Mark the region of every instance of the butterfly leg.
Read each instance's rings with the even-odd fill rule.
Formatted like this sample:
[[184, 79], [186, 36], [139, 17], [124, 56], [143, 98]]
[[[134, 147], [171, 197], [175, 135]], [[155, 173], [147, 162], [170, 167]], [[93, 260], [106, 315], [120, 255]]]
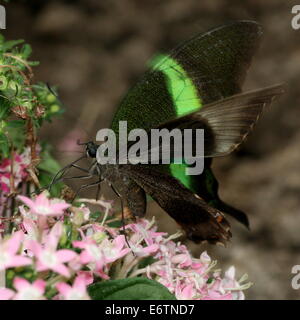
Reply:
[[76, 192], [73, 198], [72, 202], [73, 202], [80, 192], [85, 189], [92, 187], [97, 186], [102, 182], [102, 180], [98, 180], [98, 181], [88, 184], [82, 185]]
[[125, 226], [125, 221], [124, 208], [123, 199], [122, 195], [118, 192], [112, 184], [110, 184], [110, 186], [116, 195], [119, 197], [121, 205], [122, 224], [122, 230], [125, 237], [126, 244], [127, 244], [129, 248], [131, 248], [129, 243], [127, 237]]
[[89, 173], [89, 169], [86, 169], [79, 166], [75, 164], [74, 163], [71, 167], [78, 169], [84, 172]]
[[97, 187], [96, 198], [96, 202], [99, 198], [101, 189], [101, 185], [99, 184]]
[[87, 175], [83, 176], [79, 176], [67, 177], [62, 177], [58, 179], [55, 180], [52, 184], [51, 186], [51, 184], [45, 186], [31, 193], [32, 194], [36, 194], [48, 188], [50, 191], [50, 189], [52, 186], [54, 184], [58, 183], [64, 180], [79, 179], [88, 179], [93, 177], [93, 175]]
[[79, 166], [75, 164], [72, 164], [66, 168], [65, 169], [63, 172], [62, 171], [59, 177], [58, 178], [56, 174], [56, 177], [53, 181], [52, 179], [52, 184], [54, 184], [62, 180], [63, 180], [63, 175], [67, 173], [70, 169], [75, 168], [83, 172], [88, 173], [90, 172], [89, 169], [86, 169]]
[[58, 171], [52, 179], [52, 180], [50, 184], [49, 191], [50, 191], [53, 184], [59, 175], [60, 175], [60, 177], [70, 168], [77, 162], [83, 159], [84, 158], [86, 158], [86, 156], [83, 156], [79, 158], [63, 168]]
[[74, 163], [82, 159], [84, 157], [81, 157], [67, 166], [58, 171], [54, 177], [53, 178], [48, 187], [49, 191], [51, 191], [51, 189], [52, 185], [58, 182], [63, 180], [63, 175], [67, 173], [70, 169], [75, 168], [79, 170], [89, 174], [89, 176], [92, 176], [91, 172], [90, 174], [92, 168], [95, 164], [95, 162], [91, 164], [91, 166], [87, 169], [80, 167]]
[[80, 176], [76, 176], [68, 177], [63, 177], [57, 181], [55, 182], [59, 182], [65, 180], [80, 179], [88, 179], [93, 177], [93, 175], [84, 175]]

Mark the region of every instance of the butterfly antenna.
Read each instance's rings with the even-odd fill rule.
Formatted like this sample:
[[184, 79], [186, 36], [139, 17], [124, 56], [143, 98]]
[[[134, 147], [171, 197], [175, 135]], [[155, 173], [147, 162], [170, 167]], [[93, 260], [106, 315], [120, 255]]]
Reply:
[[80, 143], [80, 139], [77, 140], [77, 145], [85, 145], [85, 146], [91, 143], [95, 143], [93, 141], [81, 142]]
[[55, 92], [54, 91], [51, 87], [49, 83], [50, 82], [46, 82], [46, 85], [49, 91], [61, 102], [58, 97], [57, 93]]
[[79, 153], [83, 154], [84, 152], [83, 151], [75, 150], [63, 150], [57, 149], [58, 152], [63, 153]]
[[80, 139], [77, 140], [77, 145], [87, 145], [88, 142], [80, 142]]

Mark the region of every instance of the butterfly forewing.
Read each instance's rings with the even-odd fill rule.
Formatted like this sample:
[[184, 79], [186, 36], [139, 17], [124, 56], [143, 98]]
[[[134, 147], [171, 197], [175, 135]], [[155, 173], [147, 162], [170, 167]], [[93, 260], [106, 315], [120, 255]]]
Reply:
[[[203, 105], [234, 94], [239, 92], [254, 53], [257, 47], [262, 33], [260, 25], [252, 21], [238, 21], [199, 35], [184, 43], [162, 58], [151, 68], [147, 71], [138, 83], [130, 90], [121, 103], [113, 119], [112, 128], [117, 134], [119, 121], [124, 120], [128, 121], [128, 129], [141, 128], [148, 130], [165, 121], [171, 120], [181, 115], [198, 109]], [[187, 90], [191, 103], [182, 103], [182, 107], [176, 102], [179, 96], [183, 96]], [[198, 103], [193, 102], [192, 99], [199, 99]], [[195, 90], [189, 90], [192, 85]], [[183, 110], [188, 107], [187, 111]]]

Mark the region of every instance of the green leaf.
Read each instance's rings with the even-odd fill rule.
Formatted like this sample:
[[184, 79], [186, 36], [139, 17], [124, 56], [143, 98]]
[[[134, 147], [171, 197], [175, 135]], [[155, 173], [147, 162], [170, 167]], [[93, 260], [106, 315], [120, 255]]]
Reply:
[[111, 228], [118, 228], [122, 227], [123, 224], [122, 221], [115, 221], [108, 223], [108, 226]]
[[28, 61], [28, 64], [31, 66], [37, 66], [41, 63], [38, 61]]
[[24, 58], [26, 59], [31, 55], [32, 51], [31, 46], [28, 44], [24, 44], [23, 48], [22, 46], [22, 50], [23, 60]]
[[23, 127], [25, 122], [22, 120], [13, 120], [11, 121], [10, 121], [6, 123], [7, 127], [12, 128], [18, 128]]
[[214, 280], [214, 278], [212, 277], [210, 278], [208, 278], [206, 283], [209, 284], [211, 284]]
[[4, 157], [5, 158], [7, 158], [9, 155], [9, 142], [5, 134], [4, 133], [0, 133], [0, 155]]
[[24, 133], [24, 126], [22, 127], [12, 127], [8, 125], [7, 121], [6, 124], [5, 130], [7, 134], [7, 135], [10, 139], [10, 141], [13, 141], [13, 144], [15, 148], [19, 151], [23, 150], [26, 136]]
[[149, 265], [155, 262], [155, 261], [154, 257], [150, 256], [147, 257], [142, 260], [141, 261], [139, 264], [139, 268], [142, 268], [140, 269], [144, 268]]
[[48, 151], [44, 151], [41, 158], [42, 158], [42, 160], [38, 166], [38, 169], [43, 170], [52, 174], [58, 173], [56, 172], [60, 170], [60, 168], [61, 168], [57, 161], [52, 157]]
[[147, 278], [141, 277], [134, 277], [136, 278], [131, 278], [116, 280], [110, 280], [97, 283], [90, 285], [88, 289], [90, 296], [93, 300], [176, 300], [176, 298], [170, 293], [168, 289], [161, 284], [153, 280]]
[[8, 115], [9, 115], [10, 109], [10, 105], [8, 100], [0, 96], [0, 120], [5, 120]]
[[[39, 181], [42, 187], [44, 188], [48, 186], [49, 186], [50, 182], [52, 181], [53, 175], [49, 175], [49, 174], [44, 172], [40, 172], [39, 177]], [[50, 193], [52, 197], [60, 197], [61, 191], [64, 185], [60, 182], [61, 183], [54, 183], [51, 189], [51, 193]]]
[[90, 218], [94, 220], [101, 220], [99, 219], [103, 216], [103, 212], [98, 211], [94, 211], [96, 212], [91, 213]]
[[3, 51], [7, 51], [11, 49], [17, 45], [24, 42], [25, 41], [21, 39], [19, 40], [13, 40], [4, 42], [4, 44], [2, 44], [1, 48]]

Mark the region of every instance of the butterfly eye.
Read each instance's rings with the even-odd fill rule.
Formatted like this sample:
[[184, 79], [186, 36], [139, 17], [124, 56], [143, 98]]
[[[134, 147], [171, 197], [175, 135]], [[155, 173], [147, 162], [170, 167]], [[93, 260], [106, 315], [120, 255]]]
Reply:
[[96, 158], [97, 151], [98, 147], [98, 145], [96, 145], [96, 144], [92, 142], [88, 142], [86, 145], [86, 150], [87, 156], [92, 158]]

